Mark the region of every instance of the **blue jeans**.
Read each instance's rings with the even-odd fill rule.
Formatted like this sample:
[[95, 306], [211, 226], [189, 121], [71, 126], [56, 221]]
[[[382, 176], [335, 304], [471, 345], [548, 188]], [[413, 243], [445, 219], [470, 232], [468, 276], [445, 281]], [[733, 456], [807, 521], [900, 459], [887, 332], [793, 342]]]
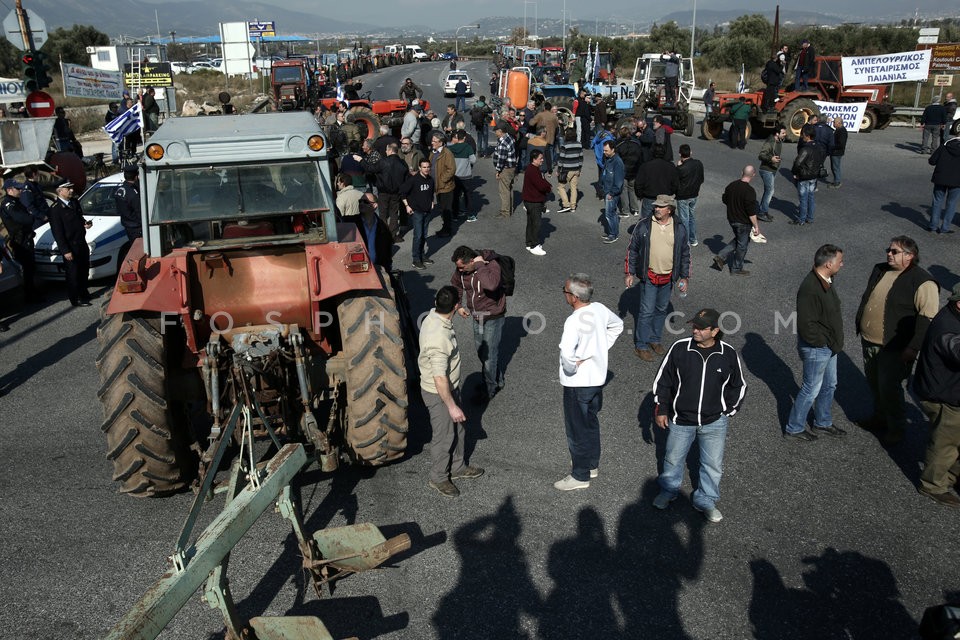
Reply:
[[795, 69], [795, 76], [794, 91], [809, 91], [808, 80], [808, 75], [805, 71], [800, 69]]
[[658, 482], [663, 492], [673, 496], [677, 495], [683, 478], [685, 463], [689, 451], [695, 439], [698, 441], [700, 460], [699, 480], [697, 488], [692, 495], [692, 501], [695, 506], [703, 510], [711, 509], [719, 499], [719, 485], [722, 474], [723, 457], [728, 418], [723, 414], [716, 421], [700, 426], [678, 425], [670, 422], [662, 473], [659, 477]]
[[651, 343], [660, 343], [667, 314], [667, 310], [673, 286], [671, 282], [664, 285], [656, 285], [650, 282], [649, 278], [644, 273], [642, 285], [640, 307], [636, 322], [635, 333], [635, 346], [640, 349], [648, 350]]
[[482, 366], [485, 385], [488, 396], [492, 397], [504, 385], [503, 374], [500, 368], [499, 353], [502, 331], [505, 321], [505, 315], [495, 318], [488, 318], [482, 317], [482, 321], [474, 321], [473, 326], [474, 341], [478, 356]]
[[614, 237], [619, 237], [620, 228], [618, 210], [620, 199], [619, 194], [610, 196], [608, 193], [605, 197], [605, 217], [607, 224], [608, 235]]
[[461, 96], [457, 95], [455, 101], [455, 107], [456, 111], [461, 113], [466, 111], [466, 107], [465, 96]]
[[602, 387], [569, 387], [563, 386], [563, 403], [565, 427], [568, 445], [572, 461], [572, 476], [579, 481], [590, 481], [590, 469], [598, 468], [601, 448], [598, 414], [602, 407]]
[[814, 347], [798, 337], [797, 347], [802, 363], [803, 381], [793, 406], [785, 429], [787, 433], [799, 433], [805, 430], [807, 417], [812, 406], [814, 412], [813, 426], [818, 427], [828, 427], [833, 425], [831, 410], [837, 382], [837, 356], [827, 347]]
[[960, 187], [947, 187], [935, 185], [931, 210], [931, 222], [929, 230], [945, 232], [949, 230], [960, 198]]
[[744, 261], [749, 245], [749, 235], [753, 225], [740, 223], [730, 223], [734, 234], [730, 249], [725, 253], [721, 254], [723, 258], [730, 266], [731, 272], [739, 271], [743, 269]]
[[842, 180], [842, 164], [843, 156], [830, 156], [831, 173], [833, 177], [833, 183], [839, 185]]
[[763, 192], [759, 206], [759, 213], [764, 214], [768, 214], [770, 203], [775, 192], [775, 183], [776, 173], [771, 171], [767, 171], [761, 169], [759, 173], [764, 186]]
[[813, 222], [815, 210], [815, 190], [817, 183], [817, 178], [809, 180], [798, 181], [797, 185], [799, 196], [799, 205], [798, 222]]
[[696, 231], [695, 213], [698, 197], [687, 199], [677, 200], [677, 212], [680, 219], [686, 228], [688, 233], [688, 242], [691, 244], [697, 242]]
[[484, 126], [476, 129], [477, 133], [478, 153], [483, 154], [487, 153], [489, 149], [489, 126], [485, 123]]
[[430, 212], [425, 212], [413, 211], [410, 216], [413, 234], [412, 239], [412, 262], [422, 262], [424, 257], [425, 245], [430, 216]]

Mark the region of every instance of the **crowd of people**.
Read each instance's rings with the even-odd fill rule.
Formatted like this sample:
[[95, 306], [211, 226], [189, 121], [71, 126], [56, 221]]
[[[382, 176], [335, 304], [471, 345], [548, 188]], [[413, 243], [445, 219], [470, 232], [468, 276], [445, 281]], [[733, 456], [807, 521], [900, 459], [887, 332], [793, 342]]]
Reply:
[[[411, 134], [426, 125], [416, 90], [409, 94], [412, 116], [398, 148], [410, 174], [400, 191], [402, 204], [414, 222], [413, 262], [416, 269], [433, 265], [423, 252], [430, 211], [438, 210], [444, 222], [438, 236], [455, 233], [451, 220], [455, 147], [469, 121], [482, 141], [490, 128], [495, 133], [491, 158], [499, 193], [498, 217], [509, 218], [515, 211], [515, 179], [523, 175], [520, 197], [527, 215], [525, 246], [532, 255], [545, 255], [539, 222], [554, 189], [564, 212], [574, 212], [582, 198], [577, 188], [585, 150], [592, 148], [597, 165], [596, 197], [603, 202], [602, 242], [612, 244], [620, 238], [620, 218], [636, 216], [624, 262], [626, 287], [641, 287], [633, 337], [635, 354], [644, 362], [660, 362], [654, 384], [654, 424], [669, 431], [656, 508], [665, 509], [677, 497], [687, 453], [696, 440], [700, 451], [700, 480], [691, 502], [712, 523], [723, 519], [718, 507], [726, 427], [746, 397], [746, 385], [737, 351], [722, 339], [719, 310], [703, 309], [694, 316], [691, 336], [665, 346], [662, 339], [671, 294], [687, 295], [691, 249], [697, 246], [696, 207], [705, 168], [684, 143], [674, 162], [670, 124], [661, 118], [627, 120], [617, 131], [578, 104], [567, 121], [548, 100], [515, 107], [507, 99], [496, 112], [482, 96], [464, 118], [453, 104], [443, 121], [430, 122], [429, 144]], [[874, 266], [855, 319], [874, 411], [856, 422], [891, 447], [903, 440], [905, 425], [904, 382], [915, 367], [918, 393], [932, 428], [919, 492], [945, 506], [960, 507], [960, 498], [953, 492], [960, 469], [957, 450], [960, 445], [960, 286], [940, 310], [936, 280], [920, 266], [918, 243], [905, 235], [892, 238], [884, 261]], [[507, 297], [501, 257], [493, 250], [461, 246], [454, 251], [452, 283], [437, 293], [433, 310], [421, 329], [420, 384], [433, 424], [430, 486], [448, 498], [460, 494], [454, 480], [479, 477], [484, 471], [464, 460], [460, 353], [451, 321], [455, 313], [473, 320], [475, 345], [484, 376], [475, 401], [488, 403], [504, 385], [499, 357]], [[560, 491], [586, 489], [599, 473], [599, 412], [606, 375], [607, 353], [624, 329], [622, 319], [594, 299], [591, 277], [577, 272], [563, 281], [563, 295], [573, 311], [565, 324], [560, 346], [560, 377], [571, 473], [553, 485]], [[819, 247], [797, 293], [797, 346], [802, 366], [802, 386], [782, 430], [784, 440], [802, 443], [844, 436], [847, 431], [834, 423], [831, 409], [837, 384], [836, 361], [844, 347], [841, 303], [833, 280], [843, 266], [843, 249], [830, 244]], [[757, 165], [747, 164], [722, 193], [733, 238], [714, 258], [715, 268], [748, 277], [744, 264], [749, 244], [766, 242], [759, 225], [774, 220], [769, 213], [787, 131], [781, 125], [762, 143]], [[812, 225], [816, 212], [815, 195], [821, 182], [839, 189], [848, 136], [841, 118], [824, 123], [813, 117], [803, 128], [791, 172], [799, 204], [794, 226]], [[932, 155], [934, 192], [944, 210], [930, 231], [951, 233], [952, 215], [960, 185], [960, 138], [956, 130]], [[490, 149], [472, 142], [470, 166]], [[751, 184], [760, 173], [763, 195]], [[582, 103], [589, 108], [591, 97], [581, 94]], [[833, 180], [827, 180], [827, 158]]]

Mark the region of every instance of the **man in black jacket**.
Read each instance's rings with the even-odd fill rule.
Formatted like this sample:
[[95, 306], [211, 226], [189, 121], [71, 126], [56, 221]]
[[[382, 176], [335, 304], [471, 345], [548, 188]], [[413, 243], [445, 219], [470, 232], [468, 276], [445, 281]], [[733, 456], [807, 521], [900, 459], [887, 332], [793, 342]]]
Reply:
[[[814, 265], [801, 284], [797, 294], [797, 347], [801, 358], [803, 379], [785, 428], [785, 438], [800, 442], [816, 441], [818, 435], [843, 436], [845, 431], [833, 425], [831, 409], [837, 381], [837, 354], [843, 350], [843, 324], [840, 300], [832, 280], [843, 266], [843, 251], [835, 245], [827, 244], [820, 247], [815, 254]], [[806, 429], [807, 416], [811, 409], [815, 411], [812, 431]]]
[[677, 166], [679, 181], [676, 194], [677, 204], [677, 214], [687, 231], [689, 246], [694, 247], [699, 245], [696, 234], [695, 211], [700, 189], [704, 181], [704, 169], [701, 161], [691, 157], [691, 150], [689, 144], [681, 144], [679, 148], [680, 159]]
[[833, 188], [840, 188], [842, 181], [842, 162], [848, 138], [848, 133], [841, 117], [836, 117], [833, 122], [834, 126], [834, 131], [833, 136], [834, 144], [830, 154], [830, 163], [833, 182], [829, 185]]
[[727, 219], [733, 231], [733, 240], [714, 257], [715, 268], [722, 270], [729, 261], [732, 275], [748, 276], [750, 272], [743, 268], [745, 257], [749, 246], [751, 229], [756, 235], [760, 233], [757, 218], [757, 208], [756, 193], [750, 183], [757, 173], [753, 165], [747, 165], [742, 171], [741, 177], [727, 185], [722, 196], [722, 202], [726, 205]]
[[86, 230], [92, 226], [92, 222], [86, 221], [78, 201], [73, 196], [74, 184], [65, 178], [56, 187], [57, 199], [50, 208], [49, 217], [51, 230], [63, 260], [66, 276], [68, 296], [72, 306], [90, 307], [90, 295], [87, 288], [89, 273], [89, 248], [85, 239]]
[[761, 80], [766, 85], [764, 92], [762, 103], [763, 110], [769, 112], [774, 110], [778, 95], [779, 89], [783, 81], [782, 68], [778, 52], [768, 61], [761, 73]]
[[364, 243], [372, 263], [383, 268], [387, 272], [392, 271], [393, 235], [383, 220], [377, 215], [378, 203], [373, 193], [367, 191], [361, 198], [359, 204], [359, 215], [345, 216], [342, 222], [355, 224], [360, 238]]
[[811, 124], [805, 124], [801, 131], [801, 140], [800, 147], [792, 168], [793, 177], [797, 185], [799, 197], [798, 217], [790, 222], [790, 224], [800, 226], [813, 222], [815, 210], [815, 191], [820, 172], [826, 153], [822, 146], [814, 141], [815, 129]]
[[942, 504], [953, 507], [960, 507], [960, 498], [949, 491], [955, 486], [960, 475], [960, 284], [954, 286], [946, 304], [934, 318], [926, 334], [920, 353], [914, 381], [914, 388], [924, 412], [932, 425], [925, 459], [925, 463], [918, 489], [920, 493]]
[[400, 240], [399, 229], [400, 191], [409, 174], [407, 163], [398, 155], [399, 147], [395, 142], [387, 145], [385, 154], [382, 160], [378, 165], [377, 181], [379, 201], [379, 215], [387, 224], [395, 240]]
[[623, 188], [620, 197], [620, 217], [625, 217], [630, 214], [639, 215], [640, 210], [635, 189], [635, 180], [642, 162], [642, 149], [638, 140], [634, 136], [630, 127], [622, 126], [619, 130], [615, 149], [617, 154], [623, 162], [625, 175]]
[[649, 218], [652, 214], [654, 200], [661, 194], [675, 195], [679, 186], [679, 174], [676, 166], [671, 162], [665, 159], [665, 148], [661, 145], [653, 145], [653, 158], [642, 164], [635, 178], [635, 192], [637, 197], [642, 199], [641, 208], [641, 215], [645, 218]]
[[742, 403], [746, 388], [738, 355], [732, 346], [722, 341], [719, 312], [713, 309], [702, 309], [690, 322], [693, 326], [692, 337], [679, 340], [672, 345], [659, 369], [652, 388], [655, 403], [654, 418], [657, 428], [669, 429], [662, 472], [658, 479], [661, 490], [652, 503], [657, 509], [666, 509], [677, 496], [683, 479], [686, 457], [695, 439], [698, 443], [700, 463], [698, 488], [691, 495], [694, 508], [703, 513], [708, 521], [718, 523], [723, 517], [716, 505], [723, 466], [723, 454], [728, 418], [736, 414]]
[[939, 306], [938, 285], [931, 275], [919, 266], [919, 248], [914, 240], [906, 236], [898, 236], [891, 239], [886, 253], [887, 261], [874, 266], [856, 316], [856, 329], [861, 338], [865, 373], [874, 401], [874, 414], [858, 423], [862, 428], [880, 433], [883, 444], [894, 445], [902, 439], [905, 427], [903, 382], [909, 375], [932, 318], [936, 315]]

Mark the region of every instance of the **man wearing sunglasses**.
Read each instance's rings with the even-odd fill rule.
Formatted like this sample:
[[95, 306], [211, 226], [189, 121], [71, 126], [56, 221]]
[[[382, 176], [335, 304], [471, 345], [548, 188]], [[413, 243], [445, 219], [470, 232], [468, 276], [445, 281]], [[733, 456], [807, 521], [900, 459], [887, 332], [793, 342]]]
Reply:
[[930, 274], [919, 266], [919, 248], [914, 240], [906, 236], [898, 236], [891, 239], [886, 251], [886, 262], [874, 266], [856, 316], [857, 333], [861, 336], [865, 375], [874, 399], [874, 412], [870, 417], [857, 423], [864, 429], [877, 432], [884, 444], [892, 446], [901, 442], [904, 432], [904, 400], [903, 383], [909, 375], [932, 319], [939, 310], [938, 285]]

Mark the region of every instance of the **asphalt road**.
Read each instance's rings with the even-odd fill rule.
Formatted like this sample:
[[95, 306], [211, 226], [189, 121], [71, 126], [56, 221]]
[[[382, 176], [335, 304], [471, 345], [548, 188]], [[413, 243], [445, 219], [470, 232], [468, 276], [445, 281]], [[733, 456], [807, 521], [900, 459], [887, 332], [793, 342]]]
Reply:
[[[850, 136], [843, 188], [818, 190], [816, 224], [799, 229], [786, 225], [798, 202], [795, 188], [778, 176], [773, 223], [761, 226], [770, 243], [749, 249], [751, 277], [737, 278], [709, 269], [712, 255], [730, 236], [719, 194], [759, 152], [759, 139], [740, 152], [714, 142], [674, 136], [674, 147], [688, 141], [707, 169], [696, 215], [702, 244], [692, 250], [693, 272], [687, 299], [673, 298], [673, 310], [688, 315], [705, 306], [738, 314], [726, 337], [741, 353], [749, 385], [743, 409], [731, 422], [721, 492], [724, 521], [712, 526], [690, 507], [688, 479], [680, 499], [662, 513], [651, 506], [664, 435], [652, 428], [650, 390], [656, 366], [636, 359], [628, 332], [614, 346], [602, 414], [603, 452], [599, 476], [587, 490], [561, 494], [551, 484], [569, 471], [557, 375], [557, 343], [568, 312], [560, 288], [567, 273], [584, 270], [595, 278], [597, 300], [620, 311], [631, 329], [639, 298], [621, 282], [626, 238], [611, 246], [600, 244], [600, 206], [588, 185], [577, 214], [548, 213], [544, 221], [546, 257], [534, 257], [523, 249], [524, 210], [509, 220], [495, 219], [497, 197], [489, 159], [477, 163], [480, 221], [461, 225], [452, 239], [429, 238], [433, 267], [403, 276], [416, 314], [429, 309], [433, 293], [451, 277], [450, 255], [458, 244], [493, 248], [517, 258], [518, 281], [503, 339], [507, 386], [486, 408], [467, 404], [469, 451], [487, 475], [461, 484], [461, 498], [448, 500], [427, 487], [429, 424], [422, 406], [412, 407], [410, 456], [384, 469], [305, 474], [302, 490], [310, 530], [356, 522], [374, 522], [388, 534], [408, 532], [414, 547], [381, 570], [343, 580], [332, 598], [317, 600], [303, 580], [293, 539], [280, 516], [265, 514], [235, 551], [229, 571], [241, 615], [318, 615], [336, 637], [389, 638], [911, 638], [925, 608], [959, 592], [958, 514], [918, 495], [914, 487], [928, 427], [911, 401], [908, 438], [891, 450], [850, 423], [871, 409], [852, 319], [871, 268], [894, 235], [907, 234], [919, 240], [923, 264], [947, 290], [960, 280], [957, 236], [932, 236], [923, 231], [932, 191], [926, 156], [918, 156], [919, 131], [894, 129]], [[62, 287], [53, 287], [43, 308], [14, 308], [10, 332], [0, 335], [0, 406], [4, 463], [0, 469], [0, 564], [0, 638], [93, 638], [102, 636], [164, 570], [191, 496], [141, 501], [117, 495], [104, 450], [95, 368], [97, 308], [70, 309]], [[804, 445], [782, 440], [781, 427], [798, 387], [799, 366], [794, 335], [775, 320], [793, 312], [795, 289], [810, 267], [815, 249], [826, 241], [843, 246], [846, 266], [837, 279], [847, 327], [833, 418], [849, 435]], [[393, 97], [404, 76], [414, 77], [437, 107], [446, 104], [437, 87], [447, 63], [428, 63], [386, 70], [363, 81], [376, 97]], [[168, 628], [168, 638], [219, 638], [222, 620], [195, 595]], [[469, 322], [457, 319], [470, 393], [479, 381]], [[489, 74], [485, 62], [461, 64], [484, 91]], [[399, 247], [396, 265], [409, 267], [409, 239]], [[792, 164], [793, 147], [784, 151], [784, 166]]]

